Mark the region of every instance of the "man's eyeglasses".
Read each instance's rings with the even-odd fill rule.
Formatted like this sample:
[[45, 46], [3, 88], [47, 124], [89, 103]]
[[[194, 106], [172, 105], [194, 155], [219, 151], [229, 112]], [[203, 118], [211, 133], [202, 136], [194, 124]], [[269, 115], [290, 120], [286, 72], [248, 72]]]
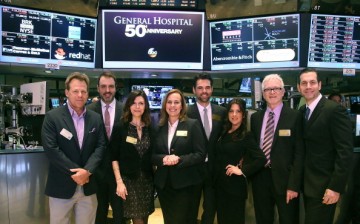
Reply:
[[269, 93], [273, 92], [278, 93], [281, 91], [282, 91], [283, 88], [279, 87], [275, 87], [277, 88], [267, 88], [263, 90], [265, 93]]

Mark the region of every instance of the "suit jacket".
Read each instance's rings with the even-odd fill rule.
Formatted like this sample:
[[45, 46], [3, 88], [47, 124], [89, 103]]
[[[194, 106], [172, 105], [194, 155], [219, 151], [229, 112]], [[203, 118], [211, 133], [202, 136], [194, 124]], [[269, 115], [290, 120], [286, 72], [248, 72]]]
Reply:
[[[120, 124], [120, 119], [122, 115], [123, 110], [123, 106], [121, 102], [117, 101], [116, 100], [114, 122], [112, 132], [109, 141], [106, 135], [105, 125], [104, 128], [104, 132], [107, 145], [103, 158], [100, 165], [94, 174], [97, 179], [97, 180], [102, 181], [115, 182], [115, 179], [112, 167], [112, 161], [111, 154], [110, 150], [108, 146], [111, 142], [119, 140], [116, 138], [118, 137], [114, 137], [114, 129], [118, 129], [117, 128]], [[97, 102], [89, 104], [86, 109], [92, 110], [101, 115], [101, 118], [104, 123], [101, 105], [101, 101], [97, 101]]]
[[[287, 189], [299, 192], [302, 186], [304, 154], [304, 146], [302, 136], [302, 118], [300, 112], [283, 105], [278, 122], [276, 127], [273, 141], [270, 154], [271, 162], [271, 170], [275, 192], [280, 195], [285, 195]], [[260, 145], [261, 131], [266, 109], [255, 113], [251, 117], [251, 129], [256, 139], [257, 144]], [[256, 176], [254, 176], [254, 184], [256, 181]]]
[[201, 116], [196, 103], [195, 105], [190, 105], [188, 108], [187, 115], [189, 118], [196, 119], [200, 122], [201, 126], [202, 133], [205, 140], [206, 146], [206, 153], [207, 153], [210, 172], [212, 173], [214, 168], [215, 150], [215, 146], [217, 141], [220, 136], [223, 129], [223, 122], [225, 118], [226, 114], [226, 108], [213, 104], [211, 104], [212, 116], [211, 114], [212, 122], [212, 128], [209, 139], [207, 139], [206, 134], [204, 128], [202, 124]]
[[[316, 198], [322, 198], [326, 189], [330, 189], [337, 192], [342, 193], [346, 184], [352, 157], [353, 145], [353, 138], [351, 122], [344, 107], [322, 97], [312, 113], [311, 117], [306, 123], [304, 129], [305, 152], [304, 186], [304, 192], [305, 196]], [[300, 108], [305, 118], [305, 104]]]
[[170, 182], [173, 188], [178, 189], [201, 183], [203, 179], [201, 171], [205, 158], [205, 142], [201, 130], [201, 125], [197, 120], [188, 118], [184, 121], [179, 122], [175, 133], [171, 143], [171, 153], [180, 157], [180, 161], [177, 165], [171, 166], [163, 166], [163, 159], [165, 156], [170, 154], [168, 151], [168, 124], [159, 127], [155, 134], [155, 136], [153, 147], [153, 154], [152, 159], [153, 163], [157, 168], [155, 172], [154, 182], [157, 187], [164, 188], [165, 184]]
[[[129, 127], [129, 123], [125, 123], [121, 120], [120, 124], [113, 129], [112, 135], [116, 141], [111, 141], [111, 144], [109, 146], [112, 156], [112, 161], [119, 161], [120, 171], [121, 175], [127, 177], [131, 179], [137, 179], [140, 175], [141, 171], [148, 177], [152, 178], [153, 174], [153, 171], [151, 159], [152, 154], [151, 150], [152, 134], [152, 127], [143, 127], [143, 133], [148, 132], [150, 139], [150, 145], [146, 152], [141, 156], [140, 155], [135, 147], [135, 145], [127, 141]], [[136, 136], [129, 136], [134, 138]]]
[[[104, 126], [99, 115], [93, 111], [87, 110], [85, 115], [84, 134], [82, 149], [79, 145], [75, 127], [67, 105], [48, 112], [45, 117], [42, 128], [42, 141], [45, 152], [50, 162], [47, 182], [45, 192], [49, 196], [59, 198], [68, 199], [72, 197], [75, 192], [77, 185], [71, 178], [72, 173], [69, 169], [76, 168], [82, 168], [87, 170], [92, 173], [96, 170], [102, 158], [105, 147], [105, 141]], [[84, 185], [84, 195], [90, 195], [96, 193], [96, 184], [93, 180], [93, 176], [91, 174], [89, 183]], [[62, 130], [66, 130], [72, 134], [71, 140], [60, 134]]]

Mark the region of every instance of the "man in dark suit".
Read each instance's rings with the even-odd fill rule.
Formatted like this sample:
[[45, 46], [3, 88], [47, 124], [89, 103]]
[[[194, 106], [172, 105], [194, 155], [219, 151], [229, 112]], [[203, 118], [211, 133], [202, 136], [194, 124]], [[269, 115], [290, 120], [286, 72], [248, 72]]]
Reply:
[[[98, 203], [96, 218], [96, 224], [106, 224], [107, 220], [109, 204], [111, 205], [114, 223], [118, 223], [119, 224], [124, 223], [123, 217], [122, 200], [119, 196], [116, 195], [116, 182], [112, 168], [111, 163], [112, 162], [110, 150], [106, 148], [102, 162], [98, 170], [93, 174], [96, 178], [98, 185], [97, 197]], [[88, 105], [87, 108], [100, 114], [105, 125], [106, 125], [106, 119], [105, 115], [107, 105], [110, 117], [109, 122], [107, 143], [114, 141], [111, 134], [114, 126], [120, 125], [120, 118], [122, 114], [123, 107], [121, 103], [115, 99], [116, 87], [116, 77], [110, 72], [103, 72], [98, 79], [97, 89], [101, 100]]]
[[[216, 105], [210, 103], [210, 99], [213, 91], [213, 81], [210, 75], [206, 74], [200, 74], [194, 77], [193, 92], [196, 97], [196, 104], [189, 106], [187, 114], [189, 118], [197, 119], [202, 124], [202, 131], [206, 144], [207, 156], [204, 165], [204, 180], [198, 187], [198, 191], [197, 196], [194, 200], [194, 204], [191, 206], [199, 206], [202, 192], [203, 194], [203, 213], [201, 219], [201, 224], [213, 224], [216, 212], [215, 191], [213, 184], [214, 156], [214, 148], [223, 128], [223, 123], [226, 113], [226, 108]], [[204, 108], [206, 108], [209, 128], [208, 137], [204, 126]], [[190, 217], [189, 223], [192, 224], [197, 222], [197, 213]]]
[[[251, 129], [259, 146], [264, 152], [267, 157], [267, 163], [252, 179], [252, 184], [256, 222], [258, 224], [270, 224], [274, 223], [274, 209], [276, 204], [280, 224], [294, 224], [299, 223], [299, 198], [303, 169], [304, 147], [302, 139], [302, 120], [299, 112], [284, 105], [282, 100], [285, 92], [282, 78], [276, 74], [272, 74], [265, 77], [262, 83], [262, 93], [267, 105], [266, 110], [262, 110], [255, 113], [251, 116]], [[267, 139], [266, 128], [270, 113], [273, 113], [274, 124], [272, 127], [272, 134], [268, 151], [266, 145]]]
[[85, 106], [88, 96], [89, 78], [83, 73], [74, 72], [68, 76], [65, 82], [65, 94], [68, 100], [67, 105], [50, 111], [46, 114], [42, 128], [42, 140], [43, 146], [50, 163], [47, 182], [45, 192], [49, 197], [50, 217], [50, 223], [70, 223], [73, 211], [75, 215], [75, 222], [79, 224], [88, 223], [94, 223], [97, 205], [97, 200], [95, 195], [97, 186], [92, 174], [100, 164], [102, 158], [106, 143], [103, 124], [99, 115], [95, 112], [86, 110]]
[[353, 147], [353, 138], [351, 122], [344, 107], [332, 101], [327, 99], [320, 93], [321, 85], [317, 72], [313, 69], [305, 69], [300, 72], [298, 87], [299, 91], [305, 99], [306, 104], [299, 109], [303, 112], [304, 124], [305, 159], [304, 168], [304, 191], [305, 213], [305, 223], [308, 224], [332, 223], [337, 202], [346, 185], [350, 167]]

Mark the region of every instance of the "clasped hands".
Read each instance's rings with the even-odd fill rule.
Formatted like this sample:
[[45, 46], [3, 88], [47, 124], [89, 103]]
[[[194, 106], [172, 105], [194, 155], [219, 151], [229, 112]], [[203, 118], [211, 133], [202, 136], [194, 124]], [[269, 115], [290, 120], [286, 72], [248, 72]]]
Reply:
[[90, 174], [87, 170], [80, 168], [76, 168], [74, 169], [70, 169], [71, 173], [72, 172], [76, 174], [71, 175], [72, 179], [79, 185], [82, 186], [89, 182], [89, 178]]
[[166, 166], [172, 166], [178, 164], [180, 160], [180, 157], [175, 155], [168, 155], [164, 157], [163, 160], [163, 165]]

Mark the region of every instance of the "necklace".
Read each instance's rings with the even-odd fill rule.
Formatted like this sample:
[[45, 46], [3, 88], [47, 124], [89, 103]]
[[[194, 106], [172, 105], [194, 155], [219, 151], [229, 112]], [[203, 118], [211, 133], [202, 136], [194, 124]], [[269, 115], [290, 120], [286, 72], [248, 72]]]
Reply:
[[137, 131], [141, 131], [143, 126], [145, 125], [141, 122], [139, 123], [141, 124], [137, 124], [133, 122], [131, 122], [129, 123], [136, 127]]

